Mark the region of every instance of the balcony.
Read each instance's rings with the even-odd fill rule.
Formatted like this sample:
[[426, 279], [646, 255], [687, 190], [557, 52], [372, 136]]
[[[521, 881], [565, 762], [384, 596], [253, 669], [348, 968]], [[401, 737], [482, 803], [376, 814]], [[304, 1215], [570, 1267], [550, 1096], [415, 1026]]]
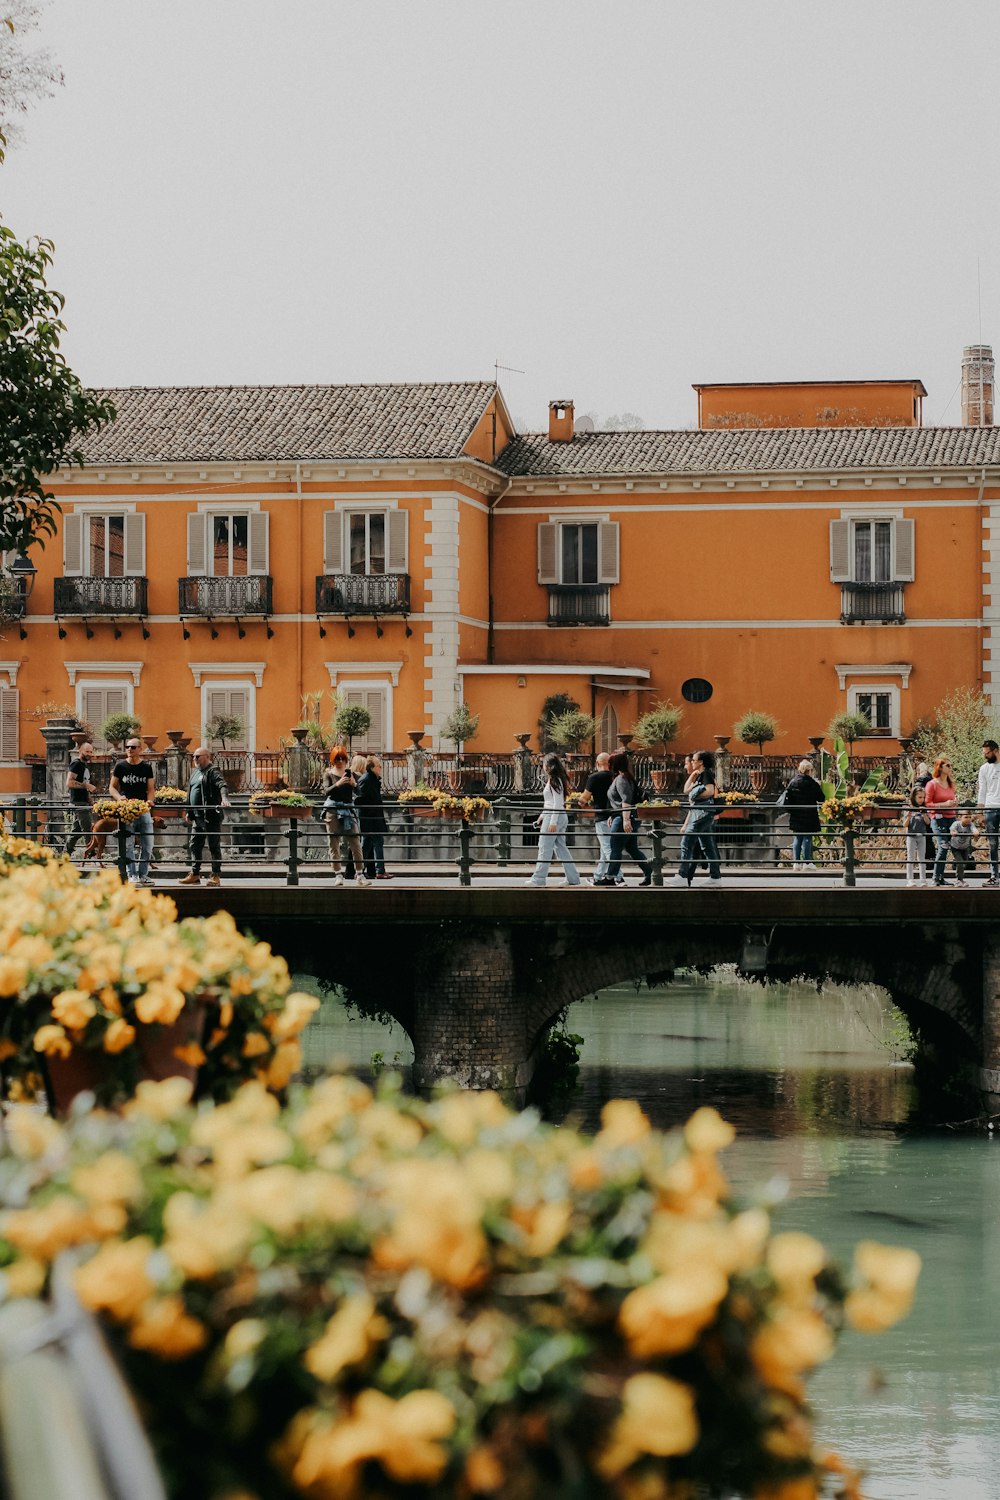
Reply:
[[549, 584], [548, 589], [549, 595], [548, 626], [610, 626], [610, 586], [606, 584], [588, 585], [565, 585]]
[[841, 624], [858, 623], [901, 624], [905, 622], [904, 601], [904, 584], [897, 582], [855, 583], [842, 584]]
[[335, 574], [316, 577], [316, 614], [321, 615], [375, 616], [390, 614], [407, 615], [410, 610], [410, 580], [407, 574]]
[[99, 617], [111, 619], [122, 617], [144, 617], [147, 612], [147, 579], [135, 577], [73, 576], [55, 578], [54, 583], [54, 612], [57, 617]]
[[272, 578], [267, 576], [186, 577], [179, 579], [179, 615], [207, 618], [269, 616], [272, 611]]

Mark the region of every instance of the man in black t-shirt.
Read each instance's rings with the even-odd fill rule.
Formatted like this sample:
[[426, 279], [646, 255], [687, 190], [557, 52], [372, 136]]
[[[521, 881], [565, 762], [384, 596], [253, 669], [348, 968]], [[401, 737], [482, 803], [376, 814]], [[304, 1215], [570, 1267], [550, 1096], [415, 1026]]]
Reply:
[[594, 812], [594, 827], [600, 850], [600, 856], [590, 883], [595, 886], [610, 886], [614, 884], [608, 877], [612, 851], [610, 828], [611, 811], [608, 798], [608, 791], [614, 779], [609, 767], [609, 754], [601, 751], [595, 759], [595, 770], [587, 779], [585, 790], [590, 794]]
[[[153, 769], [149, 762], [141, 758], [141, 742], [132, 737], [126, 743], [126, 758], [115, 763], [111, 773], [110, 790], [112, 797], [118, 800], [133, 798], [147, 801], [152, 805], [155, 785]], [[148, 876], [154, 833], [151, 812], [147, 811], [134, 820], [130, 826], [132, 837], [129, 841], [128, 878], [137, 885], [150, 886], [154, 883]]]
[[89, 762], [94, 753], [94, 746], [86, 741], [78, 746], [76, 755], [69, 765], [66, 781], [66, 789], [70, 805], [72, 821], [65, 845], [65, 853], [70, 857], [82, 834], [88, 837], [92, 831], [91, 803], [93, 788], [89, 767]]

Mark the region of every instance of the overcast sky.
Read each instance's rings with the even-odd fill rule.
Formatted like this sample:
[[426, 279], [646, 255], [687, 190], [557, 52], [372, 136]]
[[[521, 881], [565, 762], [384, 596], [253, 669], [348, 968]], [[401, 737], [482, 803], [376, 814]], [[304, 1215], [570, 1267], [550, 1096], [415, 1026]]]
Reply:
[[924, 420], [957, 422], [961, 348], [980, 337], [977, 261], [981, 262], [983, 340], [1000, 344], [1000, 206], [996, 162], [1000, 6], [993, 0], [560, 0], [170, 0], [51, 0], [42, 31], [66, 75], [65, 87], [35, 108], [0, 174], [0, 208], [15, 232], [53, 237], [57, 259], [51, 282], [67, 295], [65, 349], [78, 374], [91, 385], [492, 379], [495, 361], [525, 371], [499, 377], [518, 421], [543, 428], [549, 398], [569, 398], [601, 417], [631, 409], [650, 426], [685, 426], [696, 420], [692, 381], [921, 376], [930, 391]]

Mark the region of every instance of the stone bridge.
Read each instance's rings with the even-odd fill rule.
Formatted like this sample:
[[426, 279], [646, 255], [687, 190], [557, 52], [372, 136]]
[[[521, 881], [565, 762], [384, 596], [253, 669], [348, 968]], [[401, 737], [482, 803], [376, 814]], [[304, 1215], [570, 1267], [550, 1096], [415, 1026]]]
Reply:
[[666, 979], [682, 967], [705, 971], [733, 963], [761, 977], [876, 984], [885, 988], [913, 1026], [925, 1061], [952, 1078], [958, 1074], [1000, 1102], [1000, 894], [989, 889], [907, 891], [892, 888], [665, 890], [382, 888], [374, 890], [249, 885], [219, 891], [198, 887], [174, 893], [182, 916], [224, 908], [297, 967], [344, 986], [363, 1011], [390, 1015], [404, 1027], [414, 1044], [414, 1081], [423, 1086], [447, 1078], [469, 1088], [494, 1088], [517, 1098], [531, 1079], [538, 1045], [564, 1006], [610, 985], [648, 977]]

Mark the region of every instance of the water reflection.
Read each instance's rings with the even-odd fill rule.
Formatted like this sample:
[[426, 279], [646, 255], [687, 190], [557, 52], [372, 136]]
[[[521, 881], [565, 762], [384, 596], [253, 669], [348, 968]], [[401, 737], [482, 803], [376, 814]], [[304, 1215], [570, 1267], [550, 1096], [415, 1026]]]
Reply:
[[[584, 1037], [580, 1087], [563, 1112], [591, 1129], [608, 1097], [635, 1097], [658, 1126], [676, 1126], [701, 1103], [713, 1103], [740, 1128], [737, 1143], [726, 1155], [727, 1170], [737, 1190], [782, 1177], [790, 1193], [778, 1216], [780, 1226], [813, 1232], [842, 1259], [860, 1238], [914, 1246], [925, 1265], [915, 1310], [898, 1328], [875, 1340], [847, 1333], [835, 1361], [817, 1376], [811, 1387], [827, 1442], [869, 1470], [864, 1493], [872, 1500], [1000, 1500], [1000, 1315], [996, 1293], [1000, 1276], [1000, 1141], [900, 1129], [914, 1117], [913, 1074], [900, 1060], [897, 1015], [878, 992], [826, 991], [803, 985], [763, 987], [713, 977], [678, 982], [657, 990], [616, 988], [571, 1008], [567, 1026]], [[338, 1053], [355, 1067], [369, 1068], [373, 1052], [406, 1065], [413, 1053], [402, 1030], [350, 1019], [334, 1001], [306, 1035], [308, 1063], [318, 1068]]]

